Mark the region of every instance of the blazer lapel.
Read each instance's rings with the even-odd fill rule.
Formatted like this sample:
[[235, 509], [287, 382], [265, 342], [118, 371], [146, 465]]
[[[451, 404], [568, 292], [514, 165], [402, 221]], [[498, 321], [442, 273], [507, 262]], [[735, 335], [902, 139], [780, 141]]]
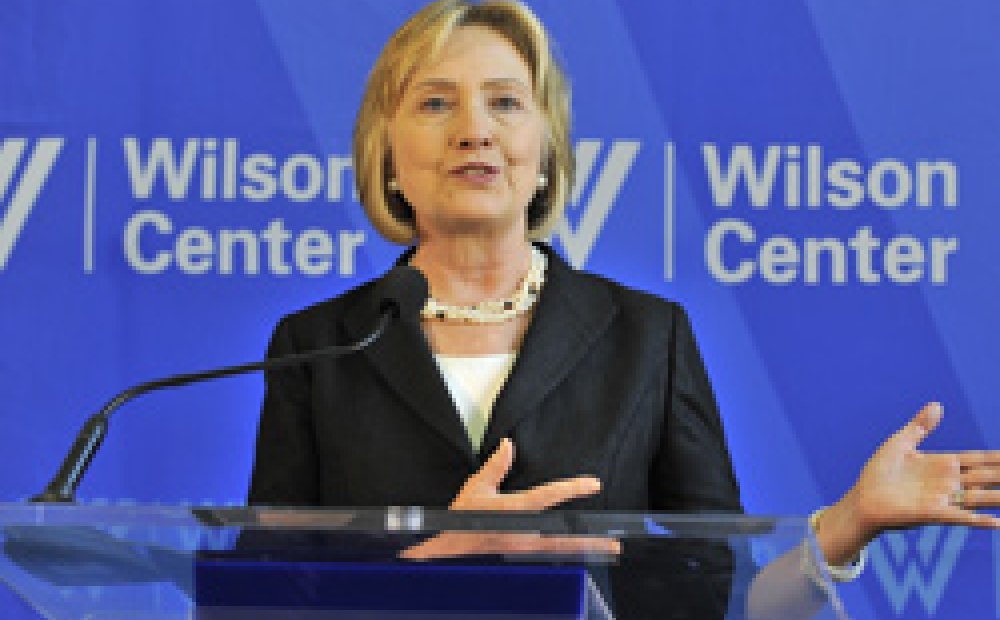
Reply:
[[577, 274], [547, 246], [542, 246], [548, 257], [546, 281], [511, 375], [496, 400], [480, 453], [481, 458], [488, 456], [511, 431], [523, 417], [536, 411], [539, 403], [566, 377], [608, 327], [618, 310], [607, 289], [594, 280]]
[[[382, 336], [362, 352], [391, 389], [419, 416], [467, 458], [470, 464], [475, 464], [477, 459], [451, 397], [435, 362], [428, 343], [420, 327], [418, 317], [403, 317], [393, 321]], [[381, 279], [374, 282], [369, 292], [360, 303], [345, 314], [344, 322], [349, 334], [356, 339], [369, 331], [379, 313], [379, 304], [382, 297]]]

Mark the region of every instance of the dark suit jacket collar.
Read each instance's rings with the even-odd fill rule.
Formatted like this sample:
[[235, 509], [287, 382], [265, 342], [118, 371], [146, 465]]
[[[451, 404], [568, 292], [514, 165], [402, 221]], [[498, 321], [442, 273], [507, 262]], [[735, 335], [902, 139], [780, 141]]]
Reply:
[[[472, 463], [478, 463], [492, 452], [503, 437], [510, 435], [516, 425], [524, 416], [539, 413], [538, 405], [573, 369], [607, 328], [617, 310], [607, 287], [598, 279], [578, 274], [547, 245], [539, 245], [549, 258], [545, 283], [510, 377], [497, 397], [479, 456], [474, 453], [416, 316], [402, 319], [391, 326], [381, 338], [365, 350], [364, 354], [391, 389]], [[373, 322], [382, 294], [380, 278], [360, 292], [362, 298], [345, 313], [344, 321], [351, 338], [363, 335]], [[397, 263], [408, 261], [413, 252], [411, 248]]]

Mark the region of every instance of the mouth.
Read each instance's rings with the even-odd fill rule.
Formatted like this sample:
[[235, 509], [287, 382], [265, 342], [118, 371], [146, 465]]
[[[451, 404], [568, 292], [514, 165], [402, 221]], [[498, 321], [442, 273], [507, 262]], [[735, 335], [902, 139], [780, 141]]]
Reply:
[[491, 184], [500, 175], [500, 168], [483, 162], [470, 162], [448, 169], [449, 176], [478, 186]]

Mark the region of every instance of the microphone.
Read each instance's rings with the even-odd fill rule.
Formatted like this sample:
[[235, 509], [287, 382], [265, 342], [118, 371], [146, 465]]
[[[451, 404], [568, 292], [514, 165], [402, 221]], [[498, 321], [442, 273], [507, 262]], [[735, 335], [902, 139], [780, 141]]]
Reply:
[[416, 269], [406, 265], [394, 267], [377, 285], [379, 289], [378, 320], [374, 329], [359, 341], [344, 345], [334, 345], [306, 352], [287, 355], [262, 361], [192, 373], [175, 375], [139, 384], [117, 394], [85, 422], [56, 474], [41, 493], [31, 498], [31, 502], [73, 503], [78, 486], [106, 436], [111, 415], [128, 401], [149, 392], [258, 371], [273, 370], [312, 362], [321, 358], [342, 356], [365, 349], [380, 337], [393, 319], [415, 317], [426, 301], [428, 294], [428, 287], [425, 277]]
[[420, 271], [408, 265], [400, 265], [395, 267], [386, 274], [379, 283], [381, 290], [379, 306], [379, 314], [391, 311], [393, 318], [405, 318], [416, 317], [426, 302], [429, 295], [429, 287], [426, 279]]

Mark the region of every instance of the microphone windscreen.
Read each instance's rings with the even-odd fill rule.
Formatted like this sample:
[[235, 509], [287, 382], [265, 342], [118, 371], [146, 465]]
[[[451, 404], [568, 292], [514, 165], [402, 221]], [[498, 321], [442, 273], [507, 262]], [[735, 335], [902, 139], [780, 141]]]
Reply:
[[407, 265], [399, 265], [388, 272], [382, 283], [382, 293], [380, 307], [382, 311], [392, 306], [395, 310], [394, 314], [398, 317], [408, 318], [416, 316], [423, 307], [429, 295], [429, 289], [427, 281], [423, 274], [415, 268]]

